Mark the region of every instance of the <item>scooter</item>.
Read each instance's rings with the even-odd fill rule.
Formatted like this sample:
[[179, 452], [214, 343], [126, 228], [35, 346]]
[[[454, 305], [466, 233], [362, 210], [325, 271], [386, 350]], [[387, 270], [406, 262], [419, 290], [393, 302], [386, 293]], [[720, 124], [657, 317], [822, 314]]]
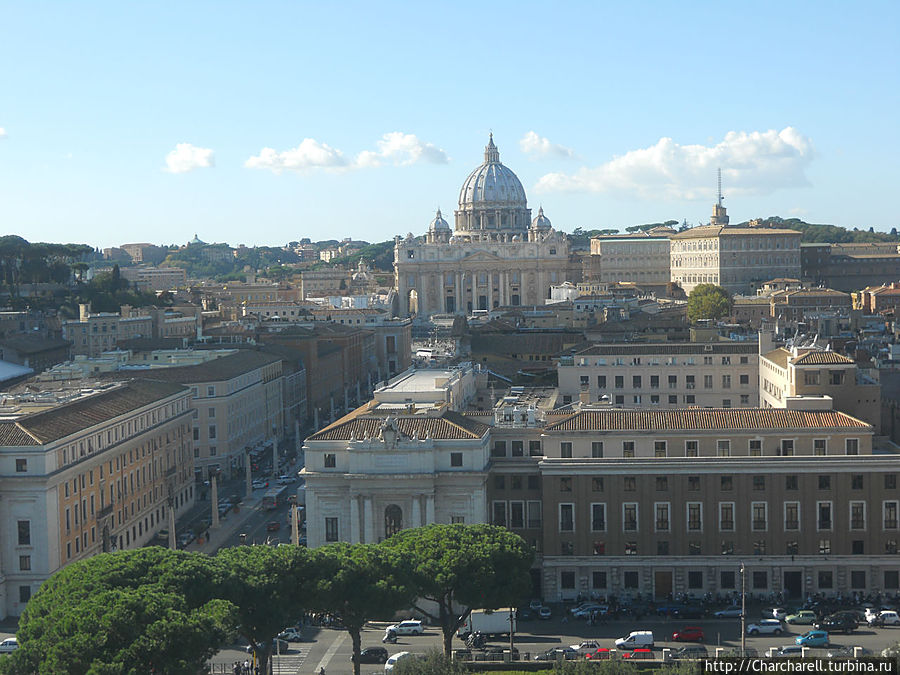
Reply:
[[382, 640], [383, 643], [388, 644], [396, 644], [398, 640], [397, 636], [394, 632], [386, 633]]

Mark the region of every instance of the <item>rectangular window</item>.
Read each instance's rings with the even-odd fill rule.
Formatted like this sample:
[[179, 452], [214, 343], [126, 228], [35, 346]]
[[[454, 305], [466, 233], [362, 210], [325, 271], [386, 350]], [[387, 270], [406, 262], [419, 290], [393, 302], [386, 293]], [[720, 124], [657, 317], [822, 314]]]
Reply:
[[336, 468], [336, 454], [332, 453], [326, 453], [324, 456], [324, 468]]
[[704, 375], [704, 389], [712, 389], [713, 387], [713, 376], [711, 375]]
[[530, 490], [540, 490], [540, 475], [532, 474], [527, 476], [527, 488]]
[[814, 455], [819, 456], [823, 456], [827, 454], [827, 439], [814, 439], [813, 450], [814, 448]]
[[669, 375], [668, 378], [668, 388], [673, 389], [677, 388], [677, 375]]
[[527, 502], [527, 516], [528, 528], [533, 529], [537, 529], [541, 527], [542, 523], [542, 502], [535, 500], [531, 500]]
[[572, 492], [572, 477], [560, 477], [560, 492]]
[[658, 476], [655, 478], [656, 488], [657, 491], [668, 491], [668, 476]]
[[768, 571], [752, 571], [752, 588], [755, 590], [763, 590], [768, 588]]
[[607, 589], [607, 573], [602, 571], [592, 571], [592, 588], [597, 589]]
[[733, 555], [735, 549], [733, 540], [721, 540], [721, 555]]
[[30, 600], [31, 594], [31, 587], [28, 585], [20, 585], [19, 588], [19, 601], [22, 605], [26, 603]]
[[859, 440], [854, 438], [849, 438], [845, 440], [845, 455], [859, 455]]
[[734, 516], [734, 502], [719, 502], [719, 527], [720, 531], [734, 531], [735, 527]]
[[765, 491], [766, 485], [765, 476], [755, 475], [752, 480], [753, 488], [754, 491]]
[[542, 456], [543, 454], [540, 440], [530, 440], [529, 443], [529, 452], [530, 456]]
[[739, 375], [739, 382], [741, 386], [745, 386], [749, 385], [749, 375], [747, 374], [743, 374]]
[[623, 490], [625, 491], [632, 492], [636, 490], [636, 477], [632, 476], [624, 476], [623, 479]]
[[650, 388], [653, 389], [658, 389], [660, 385], [659, 375], [651, 375], [650, 378]]
[[561, 442], [560, 447], [560, 453], [561, 458], [572, 458], [572, 442]]
[[725, 374], [723, 375], [722, 376], [722, 388], [727, 389], [731, 387], [731, 375], [729, 374]]
[[893, 490], [897, 488], [897, 474], [884, 474], [884, 490]]
[[633, 382], [631, 386], [635, 389], [640, 389], [642, 385], [642, 377], [638, 375], [636, 375], [632, 377]]
[[849, 503], [850, 515], [850, 530], [866, 530], [866, 502], [862, 501], [852, 501]]
[[616, 375], [614, 378], [614, 385], [616, 389], [620, 389], [624, 388], [624, 376]]
[[794, 441], [791, 439], [781, 439], [781, 456], [794, 456]]
[[751, 502], [752, 526], [752, 531], [767, 531], [767, 502]]
[[511, 457], [520, 457], [524, 456], [524, 442], [520, 440], [515, 440], [511, 442]]
[[798, 475], [786, 475], [785, 478], [785, 490], [790, 491], [794, 491], [798, 490]]
[[703, 587], [703, 571], [688, 571], [688, 588], [693, 590], [702, 589]]
[[831, 490], [831, 475], [818, 475], [818, 490]]
[[338, 533], [338, 517], [325, 517], [325, 542], [336, 542], [339, 540]]
[[627, 502], [622, 504], [623, 531], [628, 532], [636, 532], [638, 529], [638, 504], [634, 502]]
[[733, 477], [729, 475], [725, 476], [720, 476], [720, 491], [731, 491], [733, 488]]
[[559, 506], [559, 532], [575, 532], [574, 515], [574, 504], [570, 503], [561, 503]]
[[502, 440], [498, 440], [494, 442], [492, 453], [492, 457], [506, 457], [507, 451], [506, 442]]
[[30, 521], [26, 520], [19, 520], [17, 523], [17, 541], [19, 546], [31, 546], [30, 525]]
[[700, 476], [687, 476], [688, 484], [688, 491], [700, 491]]
[[603, 442], [599, 441], [593, 441], [591, 444], [592, 458], [603, 458]]
[[894, 530], [898, 529], [898, 501], [895, 500], [891, 501], [883, 501], [883, 529], [888, 530]]
[[623, 458], [634, 458], [635, 454], [635, 445], [634, 441], [623, 441]]
[[749, 446], [748, 450], [749, 452], [749, 456], [761, 456], [762, 452], [762, 440], [749, 440]]
[[670, 553], [669, 542], [666, 540], [657, 540], [657, 556], [668, 556]]
[[505, 476], [501, 475], [494, 475], [494, 486], [496, 490], [505, 490]]
[[667, 455], [667, 441], [654, 441], [654, 456], [658, 458], [665, 458]]
[[591, 503], [591, 527], [592, 531], [598, 532], [606, 530], [606, 503]]
[[450, 452], [450, 467], [462, 467], [463, 463], [463, 453], [459, 452]]
[[793, 502], [784, 502], [784, 529], [787, 531], [795, 531], [800, 529], [799, 521], [800, 503], [795, 501]]
[[864, 486], [864, 478], [862, 474], [852, 474], [851, 477], [851, 490], [863, 490]]
[[494, 501], [492, 504], [492, 524], [505, 527], [507, 523], [507, 503], [504, 501]]
[[699, 532], [703, 530], [702, 517], [702, 503], [698, 502], [688, 502], [686, 506], [687, 520], [687, 530], [690, 532]]
[[819, 501], [817, 504], [817, 529], [821, 531], [832, 529], [832, 503], [829, 501]]
[[698, 457], [698, 441], [694, 440], [685, 441], [685, 457]]
[[15, 463], [15, 469], [17, 473], [27, 472], [27, 459], [23, 458], [16, 458]]
[[734, 571], [720, 571], [720, 587], [723, 589], [727, 589], [731, 590], [736, 588], [736, 575]]
[[606, 376], [604, 375], [598, 375], [597, 378], [597, 387], [602, 390], [607, 388]]
[[31, 555], [23, 555], [19, 557], [19, 567], [21, 571], [31, 571]]
[[730, 440], [717, 440], [717, 456], [722, 457], [726, 457], [730, 456], [731, 452], [730, 447]]
[[[817, 577], [817, 587], [821, 590], [829, 590], [833, 588], [833, 573], [830, 571], [819, 571]], [[830, 545], [829, 548], [830, 551]]]
[[591, 478], [592, 490], [594, 492], [602, 492], [604, 489], [604, 478], [595, 476]]
[[666, 532], [670, 531], [670, 520], [669, 516], [670, 510], [670, 503], [657, 503], [654, 505], [655, 513], [655, 532]]

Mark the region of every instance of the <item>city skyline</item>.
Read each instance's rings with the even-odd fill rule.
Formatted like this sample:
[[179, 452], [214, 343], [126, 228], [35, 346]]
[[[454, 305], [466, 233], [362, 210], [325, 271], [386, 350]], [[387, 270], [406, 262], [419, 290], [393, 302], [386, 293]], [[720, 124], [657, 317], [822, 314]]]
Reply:
[[34, 241], [75, 241], [103, 247], [134, 241], [181, 245], [197, 233], [204, 241], [277, 246], [303, 237], [384, 240], [398, 234], [423, 234], [437, 207], [449, 216], [456, 207], [460, 184], [480, 160], [491, 130], [503, 161], [522, 179], [531, 209], [542, 207], [558, 230], [617, 227], [671, 219], [706, 222], [715, 197], [717, 167], [722, 169], [726, 203], [733, 222], [772, 215], [885, 231], [899, 224], [882, 203], [898, 177], [895, 158], [900, 146], [893, 114], [898, 98], [900, 59], [892, 32], [900, 13], [892, 3], [869, 2], [849, 14], [837, 5], [766, 3], [749, 8], [693, 3], [689, 9], [657, 3], [628, 7], [576, 3], [547, 13], [539, 3], [441, 8], [351, 4], [341, 8], [268, 2], [256, 14], [235, 3], [195, 3], [186, 7], [8, 5], [0, 54], [15, 65], [0, 77], [0, 221], [5, 232]]

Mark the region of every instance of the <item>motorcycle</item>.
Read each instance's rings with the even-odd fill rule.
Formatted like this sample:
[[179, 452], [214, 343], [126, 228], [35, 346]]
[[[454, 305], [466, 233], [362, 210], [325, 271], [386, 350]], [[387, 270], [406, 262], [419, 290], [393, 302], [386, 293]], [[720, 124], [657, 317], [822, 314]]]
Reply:
[[396, 644], [398, 640], [396, 633], [393, 631], [388, 631], [385, 635], [382, 640], [383, 644]]

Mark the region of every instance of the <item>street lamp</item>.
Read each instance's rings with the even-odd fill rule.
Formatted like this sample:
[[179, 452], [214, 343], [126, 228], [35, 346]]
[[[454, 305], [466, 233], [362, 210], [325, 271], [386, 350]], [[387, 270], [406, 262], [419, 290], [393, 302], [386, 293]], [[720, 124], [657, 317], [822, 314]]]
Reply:
[[741, 595], [741, 657], [746, 656], [746, 598], [745, 567], [743, 561], [740, 568], [742, 592]]

